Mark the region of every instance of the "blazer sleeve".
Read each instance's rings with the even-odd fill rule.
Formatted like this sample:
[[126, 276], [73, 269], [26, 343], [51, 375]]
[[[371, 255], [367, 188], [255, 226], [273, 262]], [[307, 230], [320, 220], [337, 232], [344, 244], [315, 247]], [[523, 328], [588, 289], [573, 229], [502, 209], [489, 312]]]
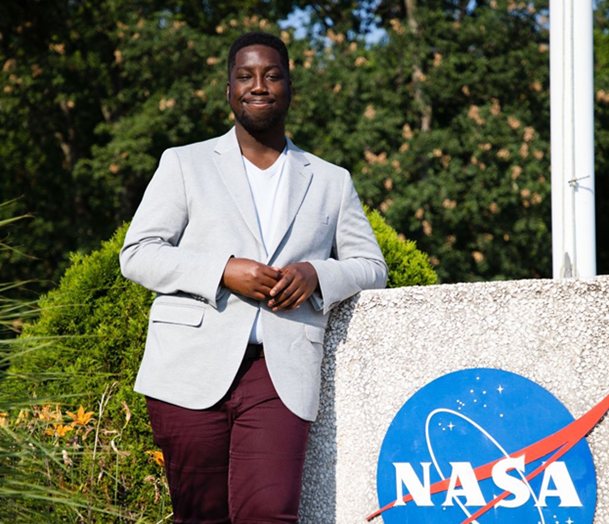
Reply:
[[168, 294], [179, 292], [188, 293], [214, 307], [221, 293], [220, 282], [227, 262], [232, 254], [203, 245], [195, 251], [180, 247], [180, 239], [189, 221], [188, 203], [180, 161], [177, 152], [171, 148], [163, 153], [158, 167], [147, 188], [126, 235], [125, 241], [120, 253], [120, 265], [123, 276], [153, 291]]
[[388, 270], [369, 221], [366, 216], [349, 174], [346, 170], [338, 219], [333, 246], [333, 258], [325, 260], [310, 260], [317, 273], [320, 291], [311, 296], [315, 308], [326, 313], [345, 299], [365, 289], [379, 289], [385, 287], [388, 276]]

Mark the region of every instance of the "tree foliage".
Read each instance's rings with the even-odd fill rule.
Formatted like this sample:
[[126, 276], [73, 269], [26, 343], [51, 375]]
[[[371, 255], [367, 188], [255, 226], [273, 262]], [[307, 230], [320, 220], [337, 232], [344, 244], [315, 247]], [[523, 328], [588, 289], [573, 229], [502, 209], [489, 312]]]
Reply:
[[[0, 5], [0, 190], [5, 199], [23, 195], [21, 210], [34, 213], [38, 218], [18, 231], [25, 251], [39, 255], [41, 261], [29, 261], [14, 253], [2, 262], [3, 274], [57, 278], [65, 270], [69, 251], [88, 252], [132, 215], [164, 148], [209, 138], [225, 132], [233, 124], [225, 98], [227, 52], [231, 41], [244, 31], [261, 29], [281, 35], [290, 48], [295, 95], [287, 127], [296, 144], [350, 170], [364, 202], [380, 211], [395, 229], [430, 254], [441, 282], [551, 276], [550, 200], [548, 2], [500, 0], [406, 0], [402, 2], [346, 0], [306, 3], [311, 20], [307, 39], [295, 39], [293, 30], [281, 30], [276, 23], [305, 2], [251, 0], [195, 3], [185, 0], [169, 3], [162, 0], [28, 1]], [[595, 29], [597, 96], [597, 187], [600, 211], [609, 191], [605, 174], [609, 135], [604, 131], [609, 101], [606, 73], [607, 37], [606, 1], [598, 2]], [[599, 272], [609, 270], [609, 245], [599, 234]], [[366, 44], [364, 33], [376, 23], [387, 32], [377, 44]], [[599, 232], [607, 219], [599, 212]]]
[[599, 3], [595, 18], [594, 42], [595, 56], [595, 148], [596, 192], [596, 218], [597, 256], [598, 270], [601, 275], [609, 272], [609, 250], [604, 232], [609, 229], [609, 215], [603, 211], [609, 208], [609, 53], [609, 3], [605, 1]]
[[[543, 12], [505, 2], [479, 3], [467, 10], [451, 9], [439, 2], [420, 2], [416, 12], [403, 20], [392, 18], [386, 43], [367, 49], [334, 35], [331, 55], [311, 70], [333, 93], [333, 102], [322, 110], [324, 94], [310, 102], [305, 142], [316, 144], [312, 147], [331, 160], [350, 166], [366, 203], [380, 209], [394, 227], [430, 254], [442, 281], [549, 276], [551, 255], [549, 196], [549, 150], [548, 35], [540, 21]], [[327, 135], [314, 132], [322, 126], [330, 131]]]

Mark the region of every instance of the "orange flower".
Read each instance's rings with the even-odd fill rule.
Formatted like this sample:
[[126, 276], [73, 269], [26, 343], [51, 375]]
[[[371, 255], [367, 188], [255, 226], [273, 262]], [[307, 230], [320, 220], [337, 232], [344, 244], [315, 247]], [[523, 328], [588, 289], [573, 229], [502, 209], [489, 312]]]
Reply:
[[28, 420], [30, 415], [29, 412], [30, 411], [25, 410], [21, 409], [23, 410], [20, 410], [16, 423], [17, 424], [24, 423]]
[[45, 405], [47, 406], [44, 406], [39, 410], [37, 414], [38, 418], [44, 422], [48, 422], [55, 419], [55, 415], [51, 410], [51, 409], [50, 405]]
[[53, 424], [53, 429], [50, 428], [45, 431], [45, 434], [50, 435], [55, 435], [58, 437], [65, 437], [69, 431], [72, 431], [73, 429], [72, 425]]
[[76, 414], [71, 412], [66, 412], [69, 417], [73, 419], [72, 425], [73, 427], [78, 425], [85, 426], [92, 420], [92, 416], [95, 412], [85, 412], [84, 408], [81, 404]]
[[65, 437], [68, 432], [73, 430], [73, 427], [70, 425], [64, 425], [58, 424], [60, 425], [56, 425], [56, 432], [59, 438], [60, 437]]
[[165, 463], [163, 453], [160, 451], [154, 450], [156, 451], [147, 451], [146, 453], [152, 456], [154, 460], [159, 466], [164, 467]]

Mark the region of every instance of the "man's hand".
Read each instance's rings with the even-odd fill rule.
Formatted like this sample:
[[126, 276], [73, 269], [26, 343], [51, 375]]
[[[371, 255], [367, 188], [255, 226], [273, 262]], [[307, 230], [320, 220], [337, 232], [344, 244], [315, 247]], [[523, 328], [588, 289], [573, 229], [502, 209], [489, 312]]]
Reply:
[[281, 278], [270, 291], [271, 300], [268, 302], [268, 306], [274, 311], [281, 309], [290, 310], [297, 308], [314, 292], [318, 285], [318, 280], [317, 273], [312, 264], [308, 262], [301, 262], [288, 265], [280, 270], [281, 274]]
[[281, 274], [279, 270], [253, 260], [242, 258], [230, 258], [227, 263], [223, 275], [221, 284], [236, 293], [253, 299], [262, 300], [270, 296], [270, 292], [273, 287], [277, 285], [280, 280]]

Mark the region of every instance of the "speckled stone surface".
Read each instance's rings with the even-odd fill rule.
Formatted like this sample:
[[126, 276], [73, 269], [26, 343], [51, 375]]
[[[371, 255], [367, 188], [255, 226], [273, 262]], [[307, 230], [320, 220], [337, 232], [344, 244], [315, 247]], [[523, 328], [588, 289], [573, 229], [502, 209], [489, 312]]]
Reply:
[[[365, 292], [345, 302], [333, 313], [326, 336], [321, 407], [317, 422], [312, 427], [305, 472], [301, 508], [301, 524], [364, 524], [366, 516], [378, 509], [376, 494], [376, 469], [379, 450], [388, 426], [399, 409], [418, 389], [444, 374], [465, 368], [484, 367], [498, 368], [525, 376], [547, 389], [565, 405], [576, 419], [605, 397], [609, 390], [609, 276], [583, 280], [535, 280], [448, 285]], [[609, 422], [606, 416], [587, 438], [597, 469], [598, 495], [595, 524], [609, 524]], [[373, 523], [383, 522], [380, 516]]]

